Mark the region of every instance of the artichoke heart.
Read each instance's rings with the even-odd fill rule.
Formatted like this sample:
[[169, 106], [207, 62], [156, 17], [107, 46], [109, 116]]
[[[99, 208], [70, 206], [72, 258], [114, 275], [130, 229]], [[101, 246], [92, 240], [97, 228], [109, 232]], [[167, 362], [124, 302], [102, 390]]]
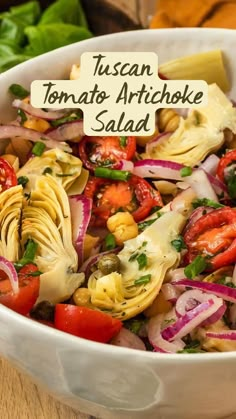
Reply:
[[78, 257], [72, 243], [71, 220], [69, 204], [67, 195], [62, 185], [57, 182], [51, 175], [39, 177], [35, 185], [35, 190], [31, 192], [30, 200], [26, 201], [23, 210], [21, 240], [22, 249], [29, 238], [33, 239], [38, 245], [35, 262], [42, 273], [40, 277], [40, 292], [38, 301], [47, 300], [53, 303], [62, 301], [70, 297], [75, 290], [80, 286], [84, 279], [84, 274], [77, 273], [78, 265]]
[[[180, 234], [185, 222], [185, 218], [180, 214], [173, 211], [164, 214], [143, 232], [135, 238], [125, 242], [124, 248], [119, 252], [118, 256], [121, 262], [121, 268], [120, 273], [114, 272], [105, 276], [101, 276], [98, 271], [94, 272], [90, 277], [88, 283], [88, 287], [91, 297], [91, 302], [96, 308], [108, 311], [113, 316], [124, 320], [134, 316], [143, 311], [151, 304], [159, 292], [167, 271], [171, 268], [177, 266], [180, 259], [180, 255], [171, 244], [171, 241], [175, 239]], [[146, 262], [141, 265], [141, 260]]]
[[37, 181], [38, 176], [49, 174], [55, 178], [64, 188], [67, 191], [75, 181], [80, 176], [82, 168], [82, 163], [80, 159], [61, 150], [56, 148], [57, 149], [51, 149], [45, 152], [39, 157], [35, 156], [34, 158], [29, 159], [25, 165], [17, 172], [17, 177], [24, 176], [28, 177], [29, 181], [26, 186], [25, 191], [28, 192], [35, 188], [35, 184]]
[[19, 253], [20, 249], [19, 242], [19, 228], [20, 224], [22, 207], [23, 203], [23, 190], [21, 185], [17, 185], [19, 186], [12, 187], [0, 193], [0, 255], [4, 257], [10, 261], [15, 262], [19, 259]]
[[172, 161], [184, 164], [188, 166], [194, 166], [198, 164], [208, 155], [218, 150], [222, 145], [224, 141], [224, 130], [227, 128], [236, 134], [236, 111], [231, 102], [224, 94], [216, 84], [209, 85], [208, 100], [208, 106], [190, 110], [186, 119], [181, 118], [179, 126], [175, 132], [167, 139], [163, 141], [159, 141], [156, 146], [150, 152], [143, 155], [146, 158], [159, 159]]

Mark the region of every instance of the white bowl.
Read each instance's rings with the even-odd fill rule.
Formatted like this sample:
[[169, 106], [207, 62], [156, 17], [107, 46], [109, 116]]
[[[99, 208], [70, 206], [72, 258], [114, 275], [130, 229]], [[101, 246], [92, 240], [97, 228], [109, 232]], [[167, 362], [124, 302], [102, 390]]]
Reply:
[[[35, 382], [39, 383], [66, 404], [97, 417], [117, 419], [200, 419], [212, 419], [236, 417], [236, 400], [234, 388], [236, 373], [236, 353], [179, 354], [167, 355], [121, 348], [100, 344], [77, 338], [27, 319], [0, 305], [0, 354], [7, 358], [16, 366], [30, 375]], [[228, 69], [233, 84], [232, 97], [236, 97], [236, 59], [234, 55], [236, 44], [236, 31], [209, 29], [170, 29], [166, 30], [152, 30], [123, 33], [100, 37], [59, 49], [22, 64], [0, 76], [0, 120], [7, 123], [13, 115], [7, 88], [13, 83], [19, 83], [27, 87], [33, 79], [56, 79], [67, 77], [72, 64], [78, 61], [81, 53], [85, 51], [156, 51], [161, 62], [192, 53], [214, 49], [222, 49], [228, 62]]]

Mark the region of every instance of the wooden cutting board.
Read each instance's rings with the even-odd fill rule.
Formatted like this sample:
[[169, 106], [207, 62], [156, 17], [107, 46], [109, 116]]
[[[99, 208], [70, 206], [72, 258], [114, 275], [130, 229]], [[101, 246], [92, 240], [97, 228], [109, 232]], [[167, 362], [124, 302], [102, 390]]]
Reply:
[[9, 364], [11, 363], [0, 358], [0, 418], [9, 419], [92, 419], [92, 417], [75, 411], [57, 401], [46, 393], [44, 390], [38, 387], [26, 376], [20, 373]]

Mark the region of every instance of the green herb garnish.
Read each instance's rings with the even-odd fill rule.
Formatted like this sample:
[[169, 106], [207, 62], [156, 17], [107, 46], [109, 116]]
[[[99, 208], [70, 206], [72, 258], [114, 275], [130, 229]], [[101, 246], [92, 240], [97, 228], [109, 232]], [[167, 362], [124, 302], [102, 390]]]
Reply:
[[128, 260], [128, 261], [132, 262], [132, 261], [136, 260], [139, 255], [139, 254], [140, 253], [136, 252], [132, 254]]
[[13, 84], [9, 87], [9, 91], [15, 96], [21, 99], [23, 99], [31, 94], [30, 93], [29, 91], [28, 91], [22, 86], [18, 84]]
[[146, 322], [146, 320], [143, 320], [131, 319], [125, 322], [124, 321], [124, 326], [133, 333], [137, 335], [142, 327], [143, 327]]
[[155, 222], [158, 218], [154, 218], [156, 219], [152, 219], [142, 222], [138, 223], [138, 229], [140, 230], [144, 230]]
[[181, 252], [181, 250], [186, 249], [186, 245], [182, 236], [180, 235], [179, 234], [178, 238], [171, 241], [171, 245], [175, 248], [177, 252]]
[[227, 184], [229, 194], [232, 199], [235, 199], [236, 197], [236, 177], [235, 172], [234, 170], [230, 170], [227, 176], [226, 182]]
[[44, 143], [40, 142], [36, 142], [32, 150], [32, 154], [36, 155], [34, 156], [38, 156], [40, 157], [43, 153], [46, 147], [46, 145]]
[[18, 185], [22, 185], [23, 189], [29, 181], [29, 178], [26, 176], [20, 176], [18, 179]]
[[180, 171], [181, 178], [182, 177], [186, 177], [191, 175], [192, 173], [192, 168], [187, 166], [185, 167], [183, 167]]
[[199, 255], [193, 260], [193, 262], [185, 267], [184, 272], [187, 278], [192, 279], [194, 278], [205, 270], [207, 266], [207, 263], [205, 258]]
[[54, 120], [50, 122], [53, 127], [57, 127], [63, 124], [77, 120], [81, 119], [82, 117], [82, 112], [80, 111], [73, 115], [66, 116], [56, 120]]
[[128, 171], [119, 170], [115, 170], [103, 167], [98, 167], [96, 168], [95, 169], [95, 176], [97, 177], [106, 178], [114, 180], [126, 181], [131, 177], [131, 173]]
[[139, 270], [141, 270], [145, 267], [147, 266], [147, 257], [145, 253], [142, 253], [138, 255], [137, 260], [139, 266]]
[[105, 246], [106, 250], [111, 250], [115, 248], [116, 246], [115, 236], [111, 233], [109, 233], [105, 238]]
[[122, 148], [126, 147], [127, 143], [127, 137], [125, 136], [120, 136], [120, 145]]
[[14, 265], [17, 271], [18, 271], [24, 266], [29, 263], [33, 263], [34, 261], [34, 260], [38, 246], [38, 244], [31, 239], [29, 239], [26, 244], [26, 248], [22, 258], [17, 262]]
[[27, 118], [25, 113], [22, 109], [18, 109], [17, 113], [20, 117], [21, 118], [20, 123], [22, 126], [27, 120]]
[[153, 214], [161, 209], [163, 207], [158, 206], [154, 206], [154, 208], [153, 206], [150, 212], [150, 214]]
[[207, 198], [203, 198], [201, 199], [197, 199], [192, 202], [192, 205], [194, 209], [195, 209], [201, 206], [206, 206], [211, 207], [216, 209], [224, 207], [224, 205]]
[[149, 283], [151, 279], [151, 274], [147, 274], [147, 275], [142, 276], [134, 281], [134, 285], [140, 285]]

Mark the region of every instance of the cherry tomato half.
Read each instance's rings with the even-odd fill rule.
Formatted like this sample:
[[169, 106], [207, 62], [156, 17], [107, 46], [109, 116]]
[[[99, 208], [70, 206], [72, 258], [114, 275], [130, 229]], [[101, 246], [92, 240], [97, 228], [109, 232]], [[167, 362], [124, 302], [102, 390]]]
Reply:
[[223, 208], [217, 209], [201, 217], [191, 226], [187, 230], [184, 236], [184, 240], [188, 249], [187, 259], [191, 262], [198, 255], [207, 257], [209, 268], [208, 270], [214, 270], [231, 264], [236, 262], [236, 210], [229, 207], [225, 207]]
[[89, 170], [93, 171], [96, 167], [100, 166], [114, 168], [119, 168], [120, 160], [131, 160], [134, 156], [136, 149], [136, 142], [135, 137], [128, 136], [128, 137], [111, 136], [107, 137], [91, 137], [85, 136], [79, 144], [79, 155], [85, 167]]
[[122, 322], [105, 313], [85, 307], [76, 306], [68, 304], [57, 304], [55, 308], [55, 327], [60, 330], [82, 338], [98, 342], [106, 343], [112, 339], [120, 330], [122, 326]]
[[8, 189], [13, 186], [16, 186], [18, 184], [16, 174], [13, 168], [5, 159], [1, 158], [0, 159], [0, 181], [1, 191], [3, 191]]
[[34, 264], [27, 264], [20, 270], [18, 274], [19, 286], [19, 290], [17, 294], [13, 293], [10, 281], [4, 274], [0, 274], [0, 303], [17, 312], [24, 315], [27, 315], [35, 303], [38, 297], [39, 293], [39, 289], [40, 281], [39, 276], [30, 275], [39, 270]]
[[133, 214], [132, 215], [137, 223], [147, 217], [154, 206], [163, 206], [163, 204], [160, 193], [156, 190], [152, 188], [150, 184], [145, 180], [133, 174], [128, 181], [115, 181], [107, 179], [93, 177], [91, 176], [87, 183], [84, 193], [86, 197], [93, 199], [92, 215], [90, 225], [100, 227], [105, 226], [108, 218], [115, 213], [119, 211], [127, 211]]

